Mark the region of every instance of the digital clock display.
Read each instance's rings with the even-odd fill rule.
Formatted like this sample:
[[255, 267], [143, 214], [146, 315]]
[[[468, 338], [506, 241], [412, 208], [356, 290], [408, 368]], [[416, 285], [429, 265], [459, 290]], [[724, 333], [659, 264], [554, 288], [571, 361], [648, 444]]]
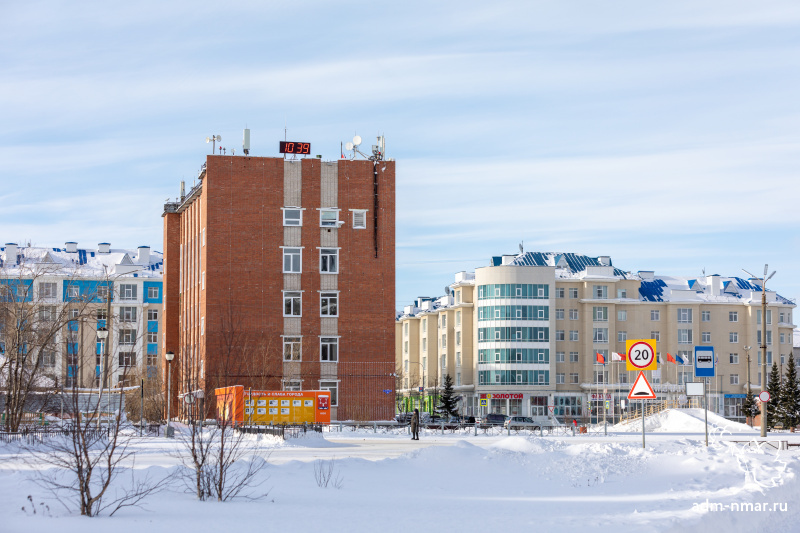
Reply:
[[310, 143], [296, 142], [280, 141], [280, 153], [285, 154], [310, 154]]

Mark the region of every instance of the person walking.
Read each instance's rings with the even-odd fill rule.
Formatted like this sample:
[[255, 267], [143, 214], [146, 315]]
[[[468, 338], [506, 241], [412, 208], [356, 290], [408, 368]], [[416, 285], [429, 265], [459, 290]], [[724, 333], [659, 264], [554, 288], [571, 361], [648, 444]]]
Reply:
[[412, 440], [419, 440], [419, 410], [414, 408], [414, 412], [412, 416], [410, 426], [412, 434]]

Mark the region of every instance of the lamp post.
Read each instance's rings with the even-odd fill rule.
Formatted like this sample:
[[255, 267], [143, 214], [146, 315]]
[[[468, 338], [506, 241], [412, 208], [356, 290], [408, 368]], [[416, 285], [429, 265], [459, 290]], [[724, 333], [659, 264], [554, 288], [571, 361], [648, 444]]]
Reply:
[[[766, 284], [774, 275], [777, 271], [774, 271], [767, 277], [768, 265], [765, 264], [764, 271], [764, 277], [758, 278], [748, 271], [743, 269], [744, 272], [751, 276], [751, 278], [762, 281], [761, 289], [762, 295], [762, 320], [761, 329], [762, 333], [761, 338], [762, 362], [761, 391], [767, 391], [767, 379], [766, 374], [767, 365], [766, 361], [767, 357], [766, 328]], [[767, 429], [767, 406], [766, 402], [761, 402], [761, 437], [766, 437]]]
[[99, 390], [97, 412], [98, 417], [97, 424], [98, 430], [100, 427], [100, 420], [101, 408], [100, 404], [102, 396], [102, 392], [105, 386], [105, 380], [104, 375], [106, 370], [107, 364], [108, 345], [107, 340], [109, 333], [108, 329], [105, 327], [101, 327], [97, 329], [97, 337], [103, 342], [103, 358], [101, 358], [101, 373], [102, 377], [98, 375], [99, 381], [98, 380]]
[[171, 438], [173, 434], [170, 424], [171, 417], [170, 416], [171, 394], [171, 363], [175, 356], [174, 352], [168, 350], [165, 354], [165, 358], [167, 362], [168, 372], [168, 381], [167, 404], [167, 423], [166, 427], [165, 434], [167, 438]]
[[[746, 353], [747, 367], [747, 398], [752, 399], [751, 387], [750, 364], [750, 358], [749, 351], [751, 350], [751, 346], [742, 346]], [[746, 413], [746, 418], [750, 418], [751, 424], [752, 428], [752, 416], [748, 416], [752, 414], [752, 409], [748, 406], [751, 412]]]

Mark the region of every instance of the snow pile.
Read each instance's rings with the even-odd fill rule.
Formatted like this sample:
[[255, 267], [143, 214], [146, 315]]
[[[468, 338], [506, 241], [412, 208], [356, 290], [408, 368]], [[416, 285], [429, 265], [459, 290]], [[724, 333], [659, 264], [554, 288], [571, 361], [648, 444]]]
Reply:
[[[705, 433], [704, 409], [667, 409], [657, 414], [646, 417], [645, 422], [645, 432], [664, 433], [672, 433], [701, 434]], [[708, 416], [708, 426], [709, 434], [749, 434], [756, 433], [756, 430], [745, 424], [734, 422], [709, 411]], [[609, 427], [609, 431], [622, 432], [641, 432], [641, 419], [616, 424]]]

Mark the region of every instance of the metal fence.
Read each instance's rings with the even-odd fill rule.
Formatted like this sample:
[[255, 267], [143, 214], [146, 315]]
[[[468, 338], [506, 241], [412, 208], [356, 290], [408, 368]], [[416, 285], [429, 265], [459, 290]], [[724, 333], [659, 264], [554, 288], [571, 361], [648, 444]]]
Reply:
[[285, 440], [291, 438], [297, 438], [305, 435], [310, 432], [322, 433], [322, 425], [316, 424], [305, 424], [301, 425], [266, 425], [244, 426], [236, 426], [234, 430], [247, 434], [261, 434], [278, 436]]
[[[71, 436], [75, 430], [70, 428], [53, 429], [51, 428], [36, 427], [32, 428], [24, 428], [17, 432], [0, 432], [0, 442], [7, 443], [17, 443], [31, 445], [42, 442], [49, 439], [60, 437]], [[111, 429], [106, 427], [98, 429], [94, 428], [83, 430], [84, 438], [88, 440], [107, 439], [111, 433]]]

